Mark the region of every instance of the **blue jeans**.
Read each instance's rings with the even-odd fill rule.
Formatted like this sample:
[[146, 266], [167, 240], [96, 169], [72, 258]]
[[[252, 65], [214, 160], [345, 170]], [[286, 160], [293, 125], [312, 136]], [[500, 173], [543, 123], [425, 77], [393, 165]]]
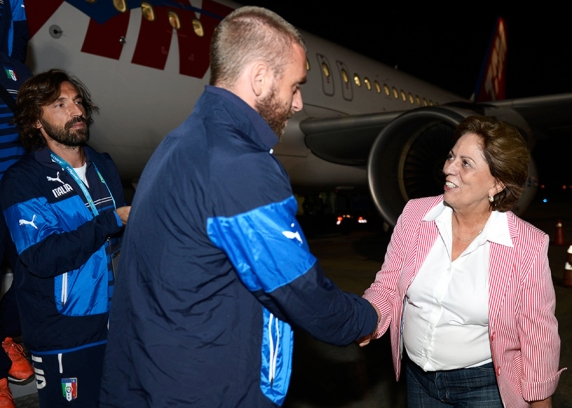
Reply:
[[403, 363], [405, 363], [407, 387], [408, 408], [442, 408], [446, 407], [465, 408], [502, 408], [503, 406], [497, 384], [493, 364], [489, 363], [478, 367], [441, 371], [426, 372], [404, 355]]

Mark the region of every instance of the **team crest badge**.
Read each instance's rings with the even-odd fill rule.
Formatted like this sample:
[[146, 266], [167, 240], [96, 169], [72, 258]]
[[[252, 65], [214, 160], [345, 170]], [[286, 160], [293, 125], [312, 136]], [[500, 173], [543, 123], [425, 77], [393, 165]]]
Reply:
[[15, 71], [12, 69], [5, 67], [4, 67], [7, 78], [13, 80], [13, 81], [17, 81], [18, 79]]
[[71, 401], [76, 399], [77, 397], [77, 378], [62, 378], [61, 382], [62, 384], [62, 390], [63, 396], [67, 401]]

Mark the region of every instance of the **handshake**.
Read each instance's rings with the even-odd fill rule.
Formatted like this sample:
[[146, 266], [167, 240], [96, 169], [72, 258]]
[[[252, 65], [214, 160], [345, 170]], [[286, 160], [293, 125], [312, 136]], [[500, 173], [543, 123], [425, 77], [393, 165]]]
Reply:
[[378, 321], [376, 326], [373, 332], [372, 333], [362, 337], [355, 342], [361, 347], [363, 347], [369, 344], [372, 339], [374, 338], [377, 331], [377, 328], [379, 324], [381, 316], [379, 309], [372, 303], [370, 302], [371, 306], [375, 309], [378, 317]]

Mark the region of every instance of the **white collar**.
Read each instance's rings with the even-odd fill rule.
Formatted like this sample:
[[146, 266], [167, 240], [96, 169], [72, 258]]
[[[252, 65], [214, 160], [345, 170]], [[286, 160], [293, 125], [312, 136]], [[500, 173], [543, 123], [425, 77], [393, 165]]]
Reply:
[[[513, 247], [512, 239], [511, 239], [508, 226], [508, 221], [506, 212], [491, 211], [492, 212], [482, 232], [477, 238], [479, 242], [490, 241], [504, 246]], [[423, 219], [423, 221], [431, 221], [451, 223], [452, 209], [444, 204], [444, 201], [441, 201], [427, 213]]]

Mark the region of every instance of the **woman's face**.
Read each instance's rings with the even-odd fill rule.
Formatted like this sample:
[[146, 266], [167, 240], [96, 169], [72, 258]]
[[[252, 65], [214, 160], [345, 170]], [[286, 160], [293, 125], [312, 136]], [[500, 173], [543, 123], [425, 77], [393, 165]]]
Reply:
[[469, 210], [484, 211], [489, 209], [489, 196], [493, 196], [502, 190], [490, 171], [482, 151], [480, 137], [472, 133], [468, 133], [459, 138], [449, 154], [443, 169], [446, 179], [444, 187], [444, 200], [455, 210]]

